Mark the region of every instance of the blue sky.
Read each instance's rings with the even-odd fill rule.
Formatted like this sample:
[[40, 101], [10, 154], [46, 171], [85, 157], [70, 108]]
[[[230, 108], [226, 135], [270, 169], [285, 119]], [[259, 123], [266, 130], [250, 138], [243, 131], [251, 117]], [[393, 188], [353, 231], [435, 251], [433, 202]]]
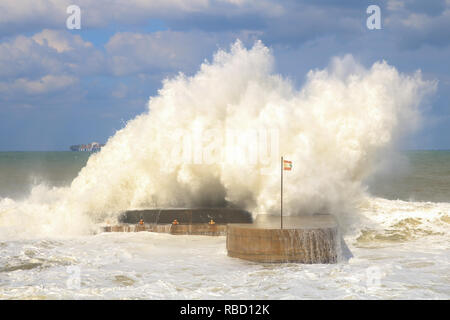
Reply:
[[[151, 0], [147, 1], [137, 0], [0, 0], [0, 151], [13, 150], [67, 150], [70, 145], [95, 141], [104, 142], [130, 119], [146, 110], [148, 98], [156, 94], [163, 79], [181, 72], [192, 75], [204, 59], [210, 60], [217, 48], [226, 48], [238, 38], [250, 47], [257, 38], [273, 50], [276, 61], [277, 72], [291, 79], [296, 86], [300, 87], [308, 70], [326, 67], [332, 57], [350, 53], [366, 66], [383, 59], [401, 71], [410, 73], [420, 69], [426, 79], [437, 79], [438, 89], [429, 106], [425, 109], [422, 127], [417, 133], [405, 139], [401, 147], [405, 149], [450, 149], [450, 0], [423, 1], [419, 0], [349, 1], [318, 0], [314, 1], [228, 0]], [[366, 9], [371, 3], [381, 7], [381, 30], [369, 30], [366, 26]], [[66, 8], [74, 3], [81, 8], [81, 30], [66, 29]]]

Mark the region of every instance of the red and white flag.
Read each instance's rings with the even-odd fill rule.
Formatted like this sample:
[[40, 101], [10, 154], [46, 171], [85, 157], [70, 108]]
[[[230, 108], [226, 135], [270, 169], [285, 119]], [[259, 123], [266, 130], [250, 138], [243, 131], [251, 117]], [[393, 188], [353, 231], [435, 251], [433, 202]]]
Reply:
[[292, 169], [292, 161], [284, 160], [283, 161], [283, 169], [286, 170], [291, 171]]

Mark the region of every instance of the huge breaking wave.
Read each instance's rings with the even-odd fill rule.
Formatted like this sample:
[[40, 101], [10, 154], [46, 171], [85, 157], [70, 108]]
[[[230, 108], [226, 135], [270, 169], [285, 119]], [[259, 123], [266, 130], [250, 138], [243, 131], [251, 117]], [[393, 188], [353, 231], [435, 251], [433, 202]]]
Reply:
[[[248, 209], [255, 213], [277, 213], [279, 209], [279, 156], [283, 155], [294, 163], [294, 170], [286, 174], [284, 204], [285, 214], [294, 215], [328, 212], [337, 216], [343, 222], [354, 216], [355, 204], [365, 193], [363, 181], [376, 170], [380, 156], [386, 156], [398, 139], [415, 128], [420, 121], [420, 109], [429, 94], [435, 90], [436, 83], [424, 80], [419, 72], [412, 74], [402, 74], [385, 62], [376, 62], [369, 69], [362, 66], [350, 55], [333, 59], [325, 70], [310, 70], [301, 89], [296, 89], [288, 79], [274, 73], [274, 61], [271, 51], [260, 42], [247, 50], [238, 40], [229, 51], [218, 50], [211, 63], [204, 62], [195, 76], [189, 77], [182, 74], [165, 80], [157, 95], [150, 99], [147, 112], [138, 116], [111, 137], [101, 152], [92, 156], [68, 188], [48, 188], [42, 185], [34, 188], [25, 201], [0, 200], [0, 231], [4, 234], [35, 235], [64, 235], [85, 234], [93, 231], [96, 223], [114, 220], [120, 212], [131, 208], [152, 207], [192, 207], [230, 204]], [[181, 129], [185, 132], [203, 132], [211, 130], [223, 138], [227, 131], [246, 132], [253, 130], [260, 132], [261, 128], [278, 132], [279, 144], [271, 163], [276, 168], [273, 174], [261, 174], [262, 163], [197, 163], [174, 162], [173, 146], [182, 143], [184, 138], [173, 134]], [[220, 141], [225, 150], [236, 142], [225, 139]], [[242, 134], [238, 141], [245, 143], [249, 136]]]

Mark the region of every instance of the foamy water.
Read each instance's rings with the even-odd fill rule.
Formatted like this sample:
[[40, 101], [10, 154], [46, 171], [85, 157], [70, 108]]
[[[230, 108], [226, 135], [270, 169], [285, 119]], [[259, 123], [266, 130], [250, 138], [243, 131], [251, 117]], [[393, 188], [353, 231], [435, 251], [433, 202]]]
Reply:
[[[91, 299], [119, 298], [132, 299], [342, 299], [368, 298], [397, 299], [411, 298], [450, 299], [450, 254], [448, 234], [421, 235], [410, 239], [383, 239], [373, 240], [359, 239], [360, 233], [345, 237], [353, 256], [350, 260], [332, 265], [266, 264], [253, 263], [228, 257], [226, 251], [226, 237], [186, 236], [142, 232], [138, 233], [105, 233], [68, 239], [29, 240], [0, 242], [2, 253], [0, 263], [0, 298]], [[394, 209], [395, 204], [384, 204], [384, 208], [394, 215], [401, 212]], [[79, 272], [80, 286], [75, 286], [72, 277]], [[448, 231], [448, 214], [444, 226], [438, 227]]]
[[[136, 117], [110, 139], [100, 153], [93, 155], [69, 187], [49, 188], [42, 185], [33, 188], [30, 197], [20, 202], [3, 202], [0, 217], [0, 226], [5, 226], [15, 235], [23, 233], [23, 223], [27, 224], [26, 236], [69, 235], [89, 234], [93, 224], [116, 217], [123, 210], [142, 207], [181, 207], [222, 205], [228, 202], [256, 213], [279, 213], [279, 160], [281, 155], [294, 162], [294, 168], [285, 179], [284, 210], [287, 215], [312, 214], [318, 212], [331, 212], [345, 224], [353, 218], [355, 202], [363, 195], [362, 181], [376, 171], [381, 156], [386, 157], [397, 139], [417, 126], [427, 96], [435, 90], [436, 83], [423, 80], [419, 71], [411, 75], [399, 73], [394, 67], [379, 61], [369, 68], [362, 66], [349, 55], [342, 58], [333, 58], [328, 69], [309, 71], [303, 87], [298, 90], [292, 86], [290, 81], [275, 73], [273, 57], [269, 49], [259, 41], [249, 50], [237, 41], [228, 52], [219, 49], [212, 62], [202, 64], [198, 73], [189, 78], [181, 74], [173, 79], [165, 80], [162, 89], [149, 102], [149, 112]], [[274, 133], [274, 143], [255, 145], [257, 140], [271, 140], [264, 133]]]
[[0, 240], [0, 299], [7, 299], [241, 299], [355, 299], [359, 298], [378, 299], [450, 299], [450, 248], [449, 244], [450, 216], [450, 203], [410, 202], [369, 197], [359, 204], [360, 222], [352, 225], [344, 238], [353, 256], [334, 265], [274, 264], [261, 264], [228, 257], [226, 250], [226, 237], [192, 236], [182, 236], [144, 232], [134, 233], [100, 233], [95, 235], [58, 238]]
[[[391, 200], [367, 195], [365, 181], [377, 172], [387, 170], [397, 140], [420, 124], [421, 109], [437, 84], [422, 79], [420, 72], [410, 75], [402, 74], [384, 62], [379, 62], [366, 69], [349, 56], [332, 59], [329, 68], [308, 72], [304, 86], [296, 90], [288, 80], [274, 73], [273, 58], [269, 49], [259, 43], [247, 50], [238, 42], [228, 51], [219, 51], [211, 63], [204, 63], [197, 74], [191, 77], [182, 75], [165, 81], [157, 96], [150, 99], [148, 112], [135, 118], [113, 136], [100, 153], [91, 156], [86, 165], [69, 185], [54, 183], [35, 183], [28, 195], [20, 197], [6, 196], [0, 198], [0, 298], [188, 298], [286, 299], [307, 298], [433, 298], [448, 299], [450, 295], [449, 241], [450, 203]], [[224, 237], [187, 236], [148, 233], [116, 234], [99, 233], [99, 226], [107, 221], [113, 223], [121, 211], [132, 208], [153, 207], [183, 207], [232, 203], [256, 213], [279, 213], [279, 158], [281, 154], [293, 162], [295, 168], [285, 176], [285, 214], [295, 215], [329, 212], [337, 217], [353, 257], [335, 265], [257, 264], [227, 257]], [[274, 133], [278, 143], [261, 146], [253, 140], [255, 134]], [[251, 156], [256, 144], [256, 162]], [[232, 138], [229, 132], [242, 134]]]

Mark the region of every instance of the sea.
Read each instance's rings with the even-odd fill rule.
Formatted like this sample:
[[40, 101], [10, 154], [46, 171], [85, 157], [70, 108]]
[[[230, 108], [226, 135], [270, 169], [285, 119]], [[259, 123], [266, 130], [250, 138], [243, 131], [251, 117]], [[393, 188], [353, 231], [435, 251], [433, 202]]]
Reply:
[[[226, 249], [226, 236], [184, 236], [145, 232], [133, 233], [109, 233], [99, 232], [88, 235], [66, 237], [10, 238], [0, 232], [0, 299], [450, 299], [450, 150], [419, 151], [402, 151], [399, 168], [368, 179], [366, 196], [355, 208], [361, 218], [342, 235], [350, 253], [335, 264], [319, 264], [309, 265], [293, 263], [279, 264], [255, 263], [228, 257]], [[33, 187], [45, 183], [48, 188], [69, 186], [92, 154], [85, 152], [0, 152], [0, 216], [6, 212], [1, 206], [11, 200], [20, 201], [28, 197]]]

